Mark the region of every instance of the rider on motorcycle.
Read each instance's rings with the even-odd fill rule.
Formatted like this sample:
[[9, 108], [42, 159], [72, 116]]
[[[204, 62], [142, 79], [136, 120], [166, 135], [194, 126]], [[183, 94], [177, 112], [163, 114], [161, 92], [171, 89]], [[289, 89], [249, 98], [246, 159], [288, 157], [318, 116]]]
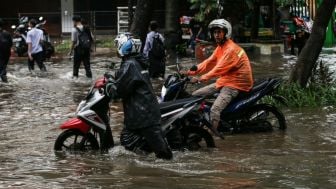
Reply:
[[135, 141], [131, 139], [131, 136], [137, 135], [145, 138], [150, 149], [155, 153], [157, 158], [172, 159], [172, 153], [166, 141], [163, 136], [160, 125], [161, 117], [160, 108], [155, 94], [149, 79], [149, 75], [147, 69], [148, 65], [146, 59], [140, 54], [139, 54], [141, 46], [141, 41], [132, 37], [129, 33], [126, 35], [120, 35], [116, 40], [118, 51], [118, 55], [123, 59], [120, 68], [116, 74], [116, 93], [118, 97], [122, 98], [124, 113], [124, 122], [125, 126], [120, 136], [121, 143], [126, 149], [135, 151], [134, 146]]
[[244, 50], [230, 39], [232, 31], [232, 28], [230, 23], [224, 19], [215, 19], [210, 23], [208, 27], [211, 33], [211, 37], [214, 37], [217, 47], [211, 56], [198, 65], [196, 71], [188, 71], [183, 74], [191, 75], [204, 74], [197, 80], [201, 82], [206, 82], [213, 78], [217, 78], [216, 82], [194, 91], [192, 95], [199, 96], [205, 96], [212, 95], [217, 92], [219, 92], [218, 96], [211, 107], [210, 116], [213, 129], [212, 129], [218, 136], [217, 128], [219, 124], [221, 111], [238, 95], [240, 91], [248, 92], [253, 87], [253, 80], [250, 62]]

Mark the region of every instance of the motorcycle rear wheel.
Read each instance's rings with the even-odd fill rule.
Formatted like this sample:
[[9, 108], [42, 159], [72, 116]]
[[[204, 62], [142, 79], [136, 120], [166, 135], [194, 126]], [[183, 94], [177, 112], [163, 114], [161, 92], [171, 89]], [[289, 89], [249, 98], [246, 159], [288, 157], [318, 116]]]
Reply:
[[59, 135], [55, 142], [54, 149], [56, 151], [68, 151], [72, 152], [81, 151], [94, 151], [99, 149], [99, 145], [97, 139], [90, 133], [85, 134], [81, 132], [78, 130], [66, 130]]
[[263, 127], [264, 127], [266, 131], [268, 127], [270, 130], [274, 130], [275, 128], [281, 130], [285, 130], [287, 127], [285, 118], [283, 114], [275, 107], [271, 105], [265, 104], [258, 104], [250, 109], [247, 113], [246, 115], [246, 119], [248, 123], [248, 126], [255, 126], [257, 130], [259, 126], [259, 129], [263, 129]]
[[192, 126], [187, 126], [182, 129], [181, 133], [183, 137], [183, 143], [184, 145], [187, 149], [192, 151], [197, 150], [204, 147], [210, 148], [214, 148], [215, 147], [215, 143], [213, 138], [211, 134], [204, 129], [200, 127]]

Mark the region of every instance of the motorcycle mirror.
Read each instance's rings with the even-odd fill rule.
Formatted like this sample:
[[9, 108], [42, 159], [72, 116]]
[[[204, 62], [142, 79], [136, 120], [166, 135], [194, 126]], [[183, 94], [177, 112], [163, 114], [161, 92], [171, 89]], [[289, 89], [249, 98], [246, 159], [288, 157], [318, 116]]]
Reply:
[[12, 29], [16, 29], [16, 26], [14, 25], [11, 26]]
[[115, 73], [111, 72], [106, 72], [104, 75], [105, 78], [108, 79], [113, 79], [114, 81], [115, 77]]
[[193, 65], [190, 69], [190, 71], [197, 71], [197, 69], [198, 69], [196, 65]]

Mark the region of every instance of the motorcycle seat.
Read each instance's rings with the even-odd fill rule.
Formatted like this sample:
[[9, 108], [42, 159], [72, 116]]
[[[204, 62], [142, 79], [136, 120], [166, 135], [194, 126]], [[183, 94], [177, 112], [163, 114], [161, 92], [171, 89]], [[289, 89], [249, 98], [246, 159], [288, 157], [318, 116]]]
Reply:
[[[236, 99], [239, 99], [244, 98], [258, 91], [263, 89], [270, 83], [271, 79], [265, 79], [258, 81], [254, 83], [254, 85], [250, 91], [246, 92], [240, 91]], [[213, 96], [216, 98], [218, 97], [219, 93], [215, 93]]]
[[263, 89], [270, 83], [271, 79], [262, 79], [264, 80], [257, 81], [249, 92], [240, 92], [237, 97], [237, 99], [241, 99], [251, 95], [258, 91], [262, 90]]
[[203, 97], [191, 97], [189, 98], [180, 99], [173, 101], [163, 102], [159, 104], [160, 106], [160, 110], [162, 114], [171, 111], [175, 110], [179, 108], [193, 104], [200, 101], [204, 99]]

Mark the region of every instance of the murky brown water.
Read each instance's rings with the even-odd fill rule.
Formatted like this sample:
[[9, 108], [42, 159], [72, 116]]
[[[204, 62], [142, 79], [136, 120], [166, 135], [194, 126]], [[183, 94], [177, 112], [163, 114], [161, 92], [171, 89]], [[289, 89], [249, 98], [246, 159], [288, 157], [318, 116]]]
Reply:
[[[260, 134], [244, 134], [227, 136], [225, 140], [216, 139], [217, 149], [194, 152], [174, 152], [174, 159], [170, 161], [156, 160], [153, 155], [145, 157], [136, 155], [126, 151], [120, 146], [115, 147], [107, 154], [95, 154], [69, 155], [65, 157], [54, 156], [53, 147], [56, 137], [60, 134], [59, 125], [73, 115], [78, 103], [84, 96], [92, 82], [83, 76], [84, 70], [80, 70], [81, 74], [79, 80], [71, 80], [72, 63], [66, 61], [58, 63], [47, 63], [47, 67], [50, 72], [46, 77], [28, 75], [26, 64], [21, 62], [9, 65], [9, 84], [0, 84], [0, 188], [138, 188], [142, 189], [159, 188], [247, 188], [336, 188], [336, 116], [335, 109], [331, 107], [316, 109], [288, 109], [284, 110], [288, 123], [288, 128], [285, 133], [277, 132]], [[252, 59], [256, 78], [279, 75], [286, 76], [288, 71], [283, 65], [284, 60], [278, 56], [273, 57], [256, 57]], [[115, 140], [118, 141], [123, 116], [118, 104], [112, 104], [113, 108], [111, 121]], [[95, 58], [93, 65], [94, 78], [100, 76], [108, 69], [110, 62], [116, 60], [108, 58]], [[155, 81], [157, 87], [160, 81]]]

